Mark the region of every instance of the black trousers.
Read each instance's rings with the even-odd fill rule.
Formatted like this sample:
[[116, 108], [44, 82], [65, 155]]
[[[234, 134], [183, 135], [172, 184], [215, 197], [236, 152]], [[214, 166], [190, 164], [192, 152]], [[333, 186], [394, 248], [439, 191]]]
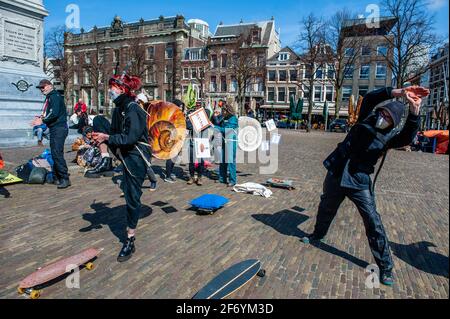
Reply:
[[175, 162], [171, 159], [167, 160], [166, 161], [166, 174], [167, 176], [165, 177], [169, 178], [172, 175], [175, 164]]
[[64, 158], [64, 149], [65, 141], [68, 135], [68, 126], [58, 126], [50, 128], [50, 146], [52, 158], [54, 162], [53, 171], [56, 178], [61, 179], [69, 179], [68, 169], [67, 164]]
[[363, 220], [367, 237], [371, 251], [378, 266], [383, 271], [391, 271], [393, 267], [393, 263], [390, 251], [388, 239], [383, 226], [381, 218], [376, 209], [375, 196], [370, 190], [358, 190], [340, 187], [340, 180], [329, 172], [324, 182], [323, 191], [316, 221], [314, 236], [321, 238], [325, 237], [333, 220], [337, 213], [339, 206], [347, 196], [356, 206]]
[[127, 212], [127, 226], [131, 229], [136, 229], [140, 215], [141, 209], [141, 204], [142, 186], [147, 175], [147, 165], [141, 157], [136, 155], [129, 155], [124, 158], [125, 162], [123, 173], [123, 181], [121, 185], [125, 196]]

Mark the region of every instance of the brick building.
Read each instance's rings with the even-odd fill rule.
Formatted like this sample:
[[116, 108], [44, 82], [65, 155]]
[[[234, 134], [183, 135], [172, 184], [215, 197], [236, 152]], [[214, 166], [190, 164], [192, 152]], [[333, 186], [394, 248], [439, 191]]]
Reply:
[[196, 22], [186, 23], [183, 16], [179, 15], [175, 17], [165, 17], [161, 16], [157, 19], [147, 20], [142, 19], [138, 22], [126, 23], [116, 16], [109, 27], [95, 27], [87, 33], [82, 30], [80, 34], [66, 33], [65, 38], [65, 58], [71, 62], [73, 67], [66, 92], [66, 99], [74, 104], [80, 97], [90, 108], [107, 109], [113, 104], [106, 95], [108, 78], [117, 70], [120, 74], [129, 62], [130, 64], [129, 73], [139, 75], [143, 81], [143, 88], [154, 98], [169, 100], [175, 97], [181, 98], [182, 61], [185, 47], [201, 47], [206, 43], [209, 30], [198, 27]]

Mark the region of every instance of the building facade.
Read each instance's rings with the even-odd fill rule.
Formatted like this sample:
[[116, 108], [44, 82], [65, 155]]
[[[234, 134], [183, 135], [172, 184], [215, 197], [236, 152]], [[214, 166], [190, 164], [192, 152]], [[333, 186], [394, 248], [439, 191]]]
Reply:
[[70, 96], [65, 98], [75, 104], [80, 97], [90, 108], [109, 109], [112, 105], [107, 93], [107, 83], [110, 76], [116, 72], [120, 73], [128, 67], [128, 73], [140, 76], [143, 82], [143, 87], [151, 97], [155, 99], [170, 100], [181, 97], [182, 64], [184, 49], [188, 47], [200, 47], [206, 43], [209, 30], [199, 30], [197, 20], [191, 21], [187, 24], [183, 16], [179, 15], [175, 17], [165, 17], [161, 16], [157, 19], [149, 20], [142, 19], [138, 22], [124, 23], [117, 15], [112, 22], [111, 26], [99, 28], [95, 27], [87, 33], [82, 30], [80, 34], [67, 33], [65, 37], [65, 56], [72, 64], [72, 70], [66, 91]]
[[[269, 59], [266, 65], [267, 69], [265, 101], [261, 108], [262, 118], [268, 118], [268, 114], [273, 114], [277, 119], [282, 115], [289, 115], [291, 97], [293, 97], [295, 102], [301, 97], [304, 102], [303, 114], [307, 114], [309, 101], [309, 88], [306, 84], [310, 76], [306, 72], [307, 69], [302, 62], [301, 57], [290, 48], [286, 47]], [[315, 75], [314, 84], [312, 90], [314, 106], [312, 112], [315, 115], [322, 115], [324, 106], [326, 102], [330, 111], [334, 108], [334, 88], [329, 78], [329, 72], [333, 70], [332, 63], [326, 63], [319, 67]]]

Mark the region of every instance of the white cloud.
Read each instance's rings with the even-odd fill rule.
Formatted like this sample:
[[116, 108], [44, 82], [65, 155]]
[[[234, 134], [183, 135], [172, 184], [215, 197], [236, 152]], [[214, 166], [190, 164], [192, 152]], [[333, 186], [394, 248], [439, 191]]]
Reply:
[[448, 4], [448, 0], [429, 0], [428, 3], [428, 8], [431, 10], [437, 10], [443, 7], [447, 4]]

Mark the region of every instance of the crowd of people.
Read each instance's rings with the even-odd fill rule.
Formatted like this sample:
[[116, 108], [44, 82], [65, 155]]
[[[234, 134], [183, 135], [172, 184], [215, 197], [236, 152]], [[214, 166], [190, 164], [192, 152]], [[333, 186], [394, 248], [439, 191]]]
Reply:
[[[394, 281], [392, 273], [393, 266], [388, 239], [375, 203], [374, 182], [370, 177], [379, 159], [384, 157], [389, 149], [396, 148], [411, 144], [419, 129], [419, 117], [422, 99], [430, 93], [427, 89], [415, 86], [401, 89], [383, 88], [368, 93], [363, 100], [358, 121], [351, 129], [344, 140], [323, 163], [328, 172], [325, 180], [314, 231], [311, 235], [302, 239], [306, 243], [323, 241], [340, 205], [346, 197], [354, 202], [363, 220], [370, 248], [381, 273], [381, 282], [387, 285], [392, 285]], [[80, 100], [75, 107], [71, 128], [77, 129], [82, 136], [78, 143], [79, 150], [97, 149], [95, 160], [88, 163], [93, 167], [86, 171], [85, 178], [95, 178], [114, 175], [114, 169], [110, 152], [120, 161], [123, 180], [121, 187], [126, 202], [127, 224], [127, 238], [117, 258], [119, 262], [127, 261], [136, 250], [136, 231], [140, 214], [143, 181], [149, 179], [152, 191], [156, 189], [157, 181], [151, 164], [152, 152], [149, 142], [149, 131], [147, 125], [149, 98], [144, 94], [136, 94], [141, 86], [140, 78], [124, 74], [112, 76], [109, 82], [109, 96], [115, 105], [110, 123], [104, 116], [98, 115], [89, 119], [86, 106]], [[33, 128], [42, 137], [49, 131], [51, 151], [55, 162], [54, 173], [57, 178], [58, 188], [68, 188], [70, 184], [67, 168], [63, 154], [64, 142], [68, 131], [66, 110], [63, 100], [46, 79], [38, 86], [46, 97], [42, 114], [33, 121]], [[214, 110], [207, 110], [207, 115], [211, 120], [213, 129], [222, 137], [217, 145], [221, 148], [218, 175], [219, 182], [231, 187], [237, 185], [236, 167], [238, 120], [234, 107], [222, 100]], [[190, 156], [188, 185], [202, 185], [207, 165], [205, 160], [194, 158], [194, 138], [204, 135], [195, 131], [188, 115], [200, 108], [200, 104], [189, 110], [180, 99], [172, 102], [179, 107], [186, 117]], [[171, 183], [177, 181], [173, 171], [177, 158], [166, 160], [165, 181]], [[402, 129], [397, 129], [406, 106], [397, 99], [404, 99], [409, 106], [409, 114]]]

